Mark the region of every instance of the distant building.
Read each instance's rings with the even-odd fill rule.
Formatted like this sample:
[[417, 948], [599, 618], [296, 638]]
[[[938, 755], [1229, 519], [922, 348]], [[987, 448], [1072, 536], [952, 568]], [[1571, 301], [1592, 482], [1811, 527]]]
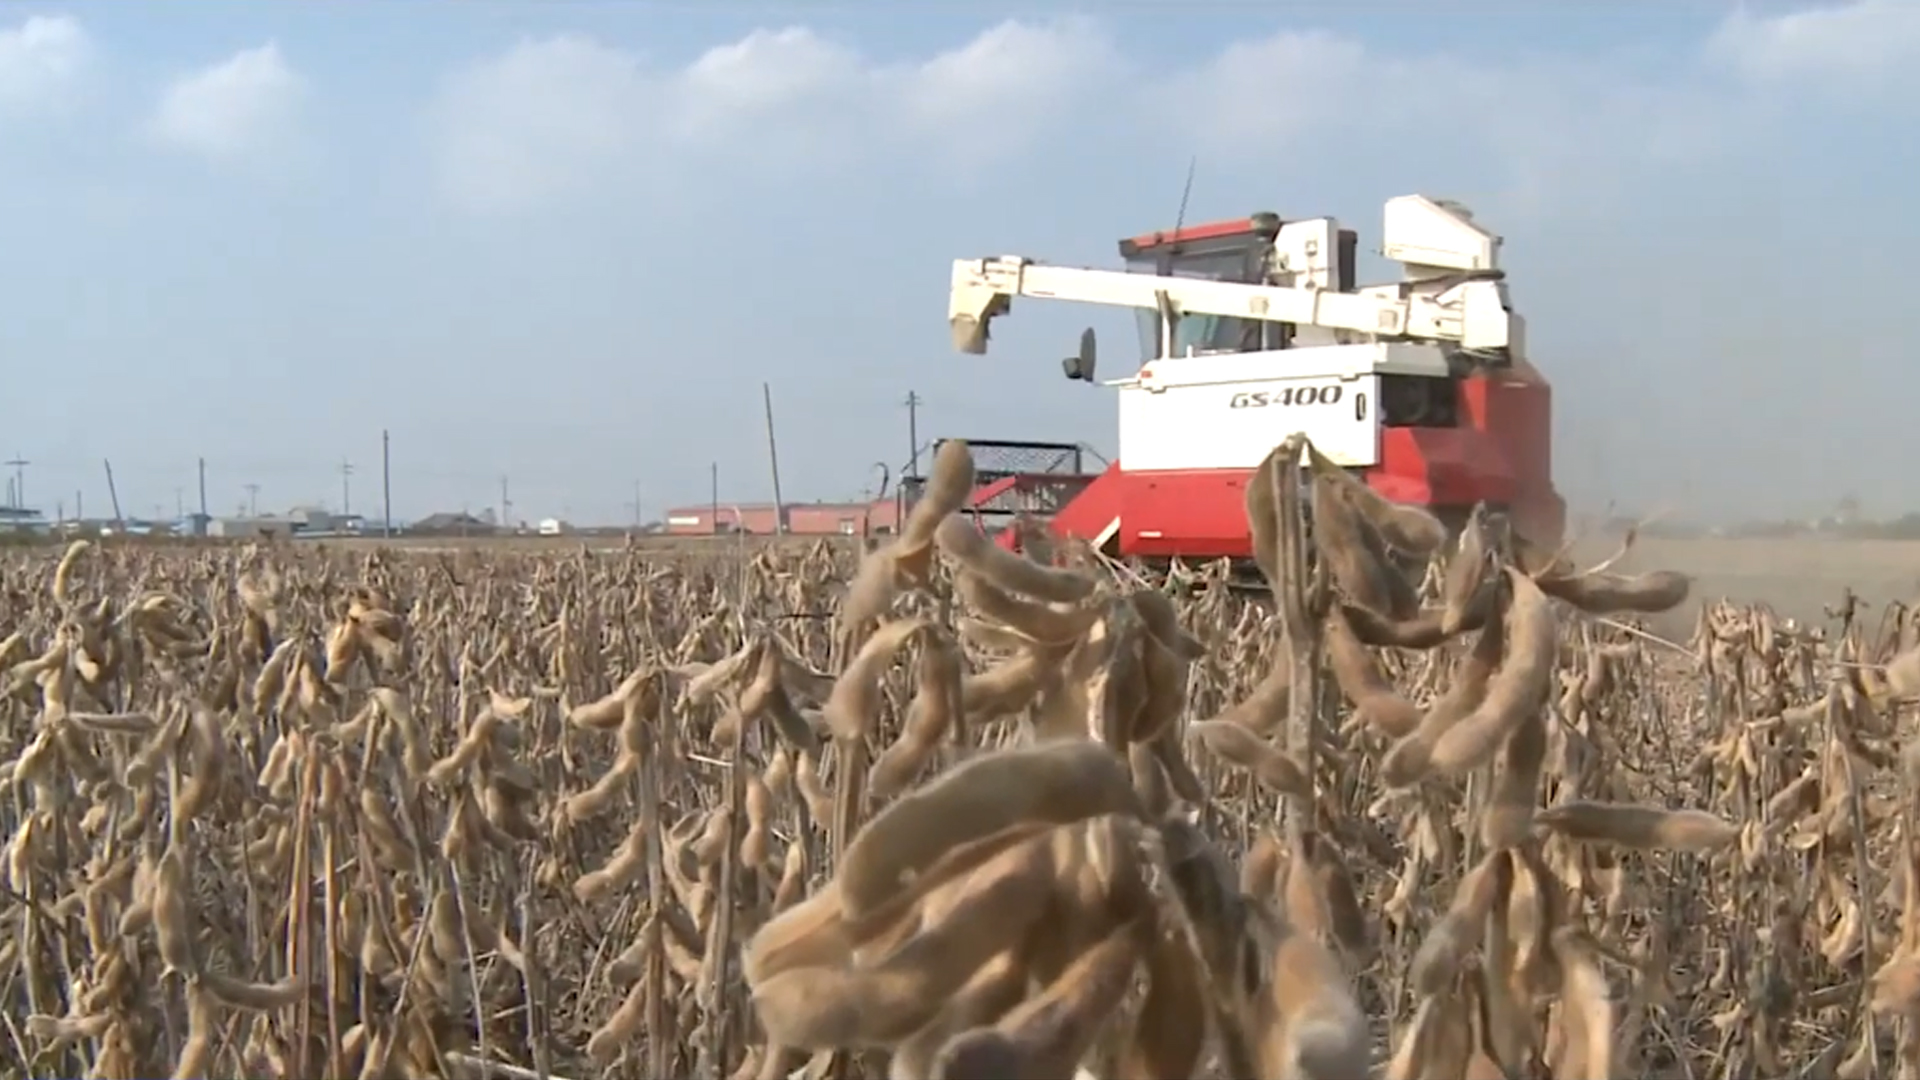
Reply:
[[224, 539], [262, 539], [275, 537], [286, 538], [294, 534], [294, 523], [291, 519], [274, 516], [212, 518], [208, 523], [207, 536]]
[[228, 539], [324, 537], [360, 535], [364, 530], [364, 519], [358, 515], [338, 515], [322, 508], [298, 507], [285, 514], [249, 515], [216, 518], [187, 515], [173, 528], [181, 535], [200, 535]]
[[721, 504], [716, 508], [710, 505], [670, 509], [666, 516], [666, 532], [671, 535], [694, 536], [742, 532], [754, 535], [772, 535], [779, 531], [798, 536], [863, 535], [893, 531], [897, 520], [898, 505], [890, 499], [871, 502], [795, 503], [777, 509], [771, 504]]
[[38, 509], [18, 507], [0, 507], [0, 533], [44, 533], [49, 530], [50, 524]]
[[781, 518], [773, 504], [738, 504], [722, 503], [716, 510], [712, 505], [672, 509], [667, 512], [667, 532], [673, 535], [708, 535], [742, 533], [758, 535], [774, 535]]
[[787, 532], [801, 536], [843, 535], [858, 536], [893, 530], [898, 505], [890, 499], [870, 503], [825, 503], [795, 504], [787, 507]]
[[463, 512], [443, 513], [432, 514], [409, 525], [405, 530], [408, 535], [441, 536], [483, 536], [492, 535], [498, 531], [493, 523]]
[[364, 529], [364, 520], [361, 515], [347, 514], [337, 514], [325, 508], [306, 506], [294, 508], [286, 517], [292, 524], [295, 534], [349, 535], [360, 534]]

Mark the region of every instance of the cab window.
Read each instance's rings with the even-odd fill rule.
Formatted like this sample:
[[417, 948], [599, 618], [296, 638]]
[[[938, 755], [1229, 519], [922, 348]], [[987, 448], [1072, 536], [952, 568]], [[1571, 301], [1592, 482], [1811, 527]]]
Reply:
[[[1176, 319], [1170, 355], [1177, 357], [1196, 353], [1250, 351], [1283, 347], [1283, 324], [1226, 316], [1192, 314]], [[1257, 268], [1250, 264], [1251, 254], [1244, 240], [1234, 249], [1179, 253], [1169, 258], [1154, 252], [1146, 252], [1128, 261], [1129, 272], [1243, 282], [1257, 280]], [[1160, 320], [1157, 311], [1136, 308], [1142, 363], [1160, 358]]]

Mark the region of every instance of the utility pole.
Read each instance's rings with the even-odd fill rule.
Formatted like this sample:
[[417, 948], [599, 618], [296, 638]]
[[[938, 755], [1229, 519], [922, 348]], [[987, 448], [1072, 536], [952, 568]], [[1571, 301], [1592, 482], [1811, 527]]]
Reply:
[[117, 486], [111, 466], [110, 459], [103, 458], [103, 467], [113, 511], [113, 522], [116, 530], [123, 530], [125, 525], [125, 518], [118, 495]]
[[198, 494], [199, 514], [204, 524], [208, 517], [206, 489], [206, 465], [204, 457], [198, 459], [197, 465], [198, 471]]
[[904, 404], [908, 412], [909, 422], [910, 454], [907, 476], [915, 478], [919, 477], [917, 465], [918, 456], [917, 409], [924, 402], [915, 392], [910, 390], [905, 399]]
[[342, 479], [342, 504], [341, 513], [342, 517], [350, 516], [350, 479], [354, 468], [350, 461], [343, 459], [338, 468]]
[[628, 504], [632, 517], [632, 528], [634, 532], [639, 533], [643, 526], [641, 495], [641, 484], [636, 479], [632, 486], [632, 501]]
[[775, 511], [775, 536], [786, 533], [786, 513], [782, 495], [770, 384], [763, 381], [763, 397], [770, 466], [772, 479]]
[[14, 499], [14, 507], [18, 509], [25, 509], [27, 505], [24, 492], [24, 469], [32, 463], [16, 453], [13, 459], [8, 460], [5, 464], [14, 470], [14, 481], [13, 485]]
[[713, 532], [717, 533], [721, 531], [718, 513], [719, 505], [718, 464], [714, 461], [710, 466], [710, 495], [711, 499], [710, 512], [710, 520]]
[[75, 516], [75, 521], [84, 521], [84, 511], [83, 506], [82, 493], [80, 489], [76, 489], [74, 494]]
[[919, 494], [917, 410], [923, 400], [913, 390], [909, 390], [903, 403], [908, 413], [909, 427], [910, 456], [907, 468], [895, 490], [894, 503], [896, 530], [910, 508], [909, 500]]
[[508, 476], [502, 475], [500, 479], [500, 520], [499, 524], [501, 528], [510, 528], [510, 512], [512, 504], [509, 498]]
[[390, 538], [392, 534], [392, 520], [390, 490], [390, 440], [388, 430], [382, 429], [382, 484], [383, 506], [383, 535]]
[[184, 506], [184, 489], [179, 486], [175, 486], [176, 506], [176, 520], [183, 521], [185, 517]]
[[248, 518], [258, 518], [257, 495], [260, 486], [256, 483], [248, 483], [243, 485], [248, 495], [247, 506]]

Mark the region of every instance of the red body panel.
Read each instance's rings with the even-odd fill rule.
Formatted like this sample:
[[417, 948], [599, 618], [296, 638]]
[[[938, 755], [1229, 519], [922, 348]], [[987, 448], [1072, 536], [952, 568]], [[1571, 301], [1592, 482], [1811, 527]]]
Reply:
[[[1381, 431], [1380, 464], [1363, 472], [1369, 485], [1388, 499], [1438, 510], [1465, 510], [1480, 502], [1507, 509], [1522, 533], [1543, 543], [1557, 543], [1564, 527], [1564, 505], [1551, 483], [1551, 389], [1531, 366], [1517, 363], [1510, 369], [1465, 377], [1458, 382], [1458, 428], [1389, 428]], [[1252, 469], [1126, 471], [1123, 462], [1115, 464], [1051, 520], [1054, 533], [1093, 541], [1118, 517], [1117, 549], [1122, 556], [1204, 558], [1251, 556], [1251, 539], [1246, 520], [1245, 487]]]
[[975, 488], [967, 498], [965, 506], [970, 509], [987, 505], [1000, 496], [1017, 488], [1021, 479], [1017, 476], [1007, 476]]
[[1121, 241], [1123, 252], [1129, 249], [1136, 251], [1150, 251], [1164, 246], [1227, 238], [1253, 233], [1255, 225], [1251, 218], [1238, 218], [1186, 226], [1173, 230], [1143, 234]]

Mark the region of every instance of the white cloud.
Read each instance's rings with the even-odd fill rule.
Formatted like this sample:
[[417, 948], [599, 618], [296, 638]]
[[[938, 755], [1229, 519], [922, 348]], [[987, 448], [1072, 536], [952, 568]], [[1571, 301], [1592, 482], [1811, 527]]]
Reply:
[[77, 20], [66, 16], [32, 16], [16, 26], [0, 29], [0, 114], [32, 112], [56, 106], [77, 83], [94, 53], [89, 35]]
[[1440, 53], [1388, 52], [1340, 35], [1314, 30], [1282, 32], [1229, 46], [1209, 61], [1146, 90], [1147, 112], [1163, 125], [1179, 125], [1200, 151], [1247, 165], [1280, 165], [1329, 160], [1342, 167], [1358, 159], [1394, 160], [1407, 188], [1446, 187], [1467, 176], [1492, 188], [1456, 194], [1474, 203], [1491, 196], [1512, 213], [1540, 213], [1584, 203], [1598, 208], [1629, 182], [1658, 171], [1715, 160], [1766, 132], [1770, 114], [1739, 99], [1739, 92], [1703, 77], [1703, 64], [1649, 67], [1628, 56], [1527, 54], [1503, 61]]
[[441, 183], [457, 204], [477, 212], [508, 211], [567, 196], [590, 177], [630, 162], [644, 141], [645, 119], [656, 95], [656, 86], [635, 57], [580, 35], [566, 34], [537, 41], [522, 41], [497, 58], [457, 73], [447, 80], [431, 110]]
[[834, 168], [878, 141], [937, 149], [963, 148], [969, 157], [989, 157], [1022, 148], [1047, 124], [1073, 111], [1118, 64], [1105, 36], [1083, 19], [1046, 24], [1003, 23], [963, 46], [920, 62], [880, 62], [805, 28], [764, 29], [708, 50], [680, 69], [651, 66], [640, 56], [573, 33], [519, 42], [504, 53], [458, 70], [444, 82], [428, 113], [441, 183], [457, 204], [476, 212], [513, 211], [576, 195], [599, 177], [679, 158], [727, 158], [762, 168]]
[[[1360, 43], [1323, 31], [1282, 32], [1267, 38], [1231, 44], [1203, 67], [1172, 75], [1150, 93], [1164, 119], [1185, 116], [1190, 135], [1217, 145], [1274, 143], [1324, 132], [1343, 113], [1353, 111], [1352, 93], [1369, 93], [1370, 81], [1361, 79], [1372, 58]], [[1371, 74], [1394, 86], [1384, 96], [1396, 97], [1404, 72], [1381, 70]]]
[[158, 143], [221, 160], [239, 159], [286, 144], [297, 110], [308, 89], [305, 79], [288, 64], [276, 42], [270, 41], [260, 46], [239, 51], [224, 61], [179, 77], [166, 88], [146, 128]]
[[1757, 18], [1743, 9], [1728, 17], [1709, 41], [1708, 56], [1750, 80], [1772, 82], [1819, 80], [1852, 84], [1862, 80], [1875, 80], [1910, 67], [1920, 56], [1920, 6], [1906, 0], [1856, 0], [1850, 3]]
[[690, 137], [730, 136], [740, 126], [776, 112], [798, 113], [832, 103], [831, 99], [856, 88], [864, 74], [859, 55], [800, 27], [771, 31], [757, 29], [738, 42], [709, 49], [678, 75], [674, 89], [678, 107], [675, 126]]
[[668, 148], [676, 144], [763, 168], [830, 161], [851, 151], [854, 139], [874, 133], [870, 125], [876, 118], [871, 88], [872, 73], [859, 53], [801, 27], [755, 31], [738, 42], [709, 49], [687, 67], [663, 80], [657, 114], [669, 136]]
[[989, 168], [1044, 141], [1122, 139], [1137, 143], [1146, 132], [1172, 132], [1171, 158], [1190, 150], [1251, 167], [1299, 162], [1301, 155], [1391, 154], [1405, 162], [1414, 186], [1467, 165], [1501, 187], [1494, 194], [1521, 211], [1583, 200], [1599, 202], [1626, 181], [1653, 171], [1708, 162], [1763, 138], [1782, 102], [1757, 103], [1743, 81], [1716, 77], [1731, 68], [1751, 80], [1850, 68], [1888, 69], [1920, 56], [1920, 2], [1861, 0], [1849, 6], [1772, 16], [1732, 14], [1693, 55], [1652, 67], [1629, 56], [1543, 55], [1491, 60], [1439, 52], [1385, 51], [1325, 30], [1288, 31], [1236, 43], [1188, 68], [1147, 74], [1128, 62], [1098, 24], [1083, 18], [998, 24], [957, 48], [917, 61], [878, 61], [805, 28], [761, 29], [677, 68], [649, 64], [641, 56], [574, 34], [523, 43], [449, 77], [431, 112], [438, 165], [446, 190], [469, 211], [525, 210], [649, 168], [657, 175], [727, 159], [787, 180], [806, 169], [857, 169], [861, 160], [917, 161], [946, 173]]
[[1040, 25], [1009, 21], [987, 30], [966, 45], [894, 74], [902, 89], [898, 100], [910, 129], [935, 138], [949, 160], [989, 159], [1027, 145], [1046, 128], [1059, 123], [1103, 92], [1120, 83], [1127, 64], [1097, 25], [1081, 17]]

